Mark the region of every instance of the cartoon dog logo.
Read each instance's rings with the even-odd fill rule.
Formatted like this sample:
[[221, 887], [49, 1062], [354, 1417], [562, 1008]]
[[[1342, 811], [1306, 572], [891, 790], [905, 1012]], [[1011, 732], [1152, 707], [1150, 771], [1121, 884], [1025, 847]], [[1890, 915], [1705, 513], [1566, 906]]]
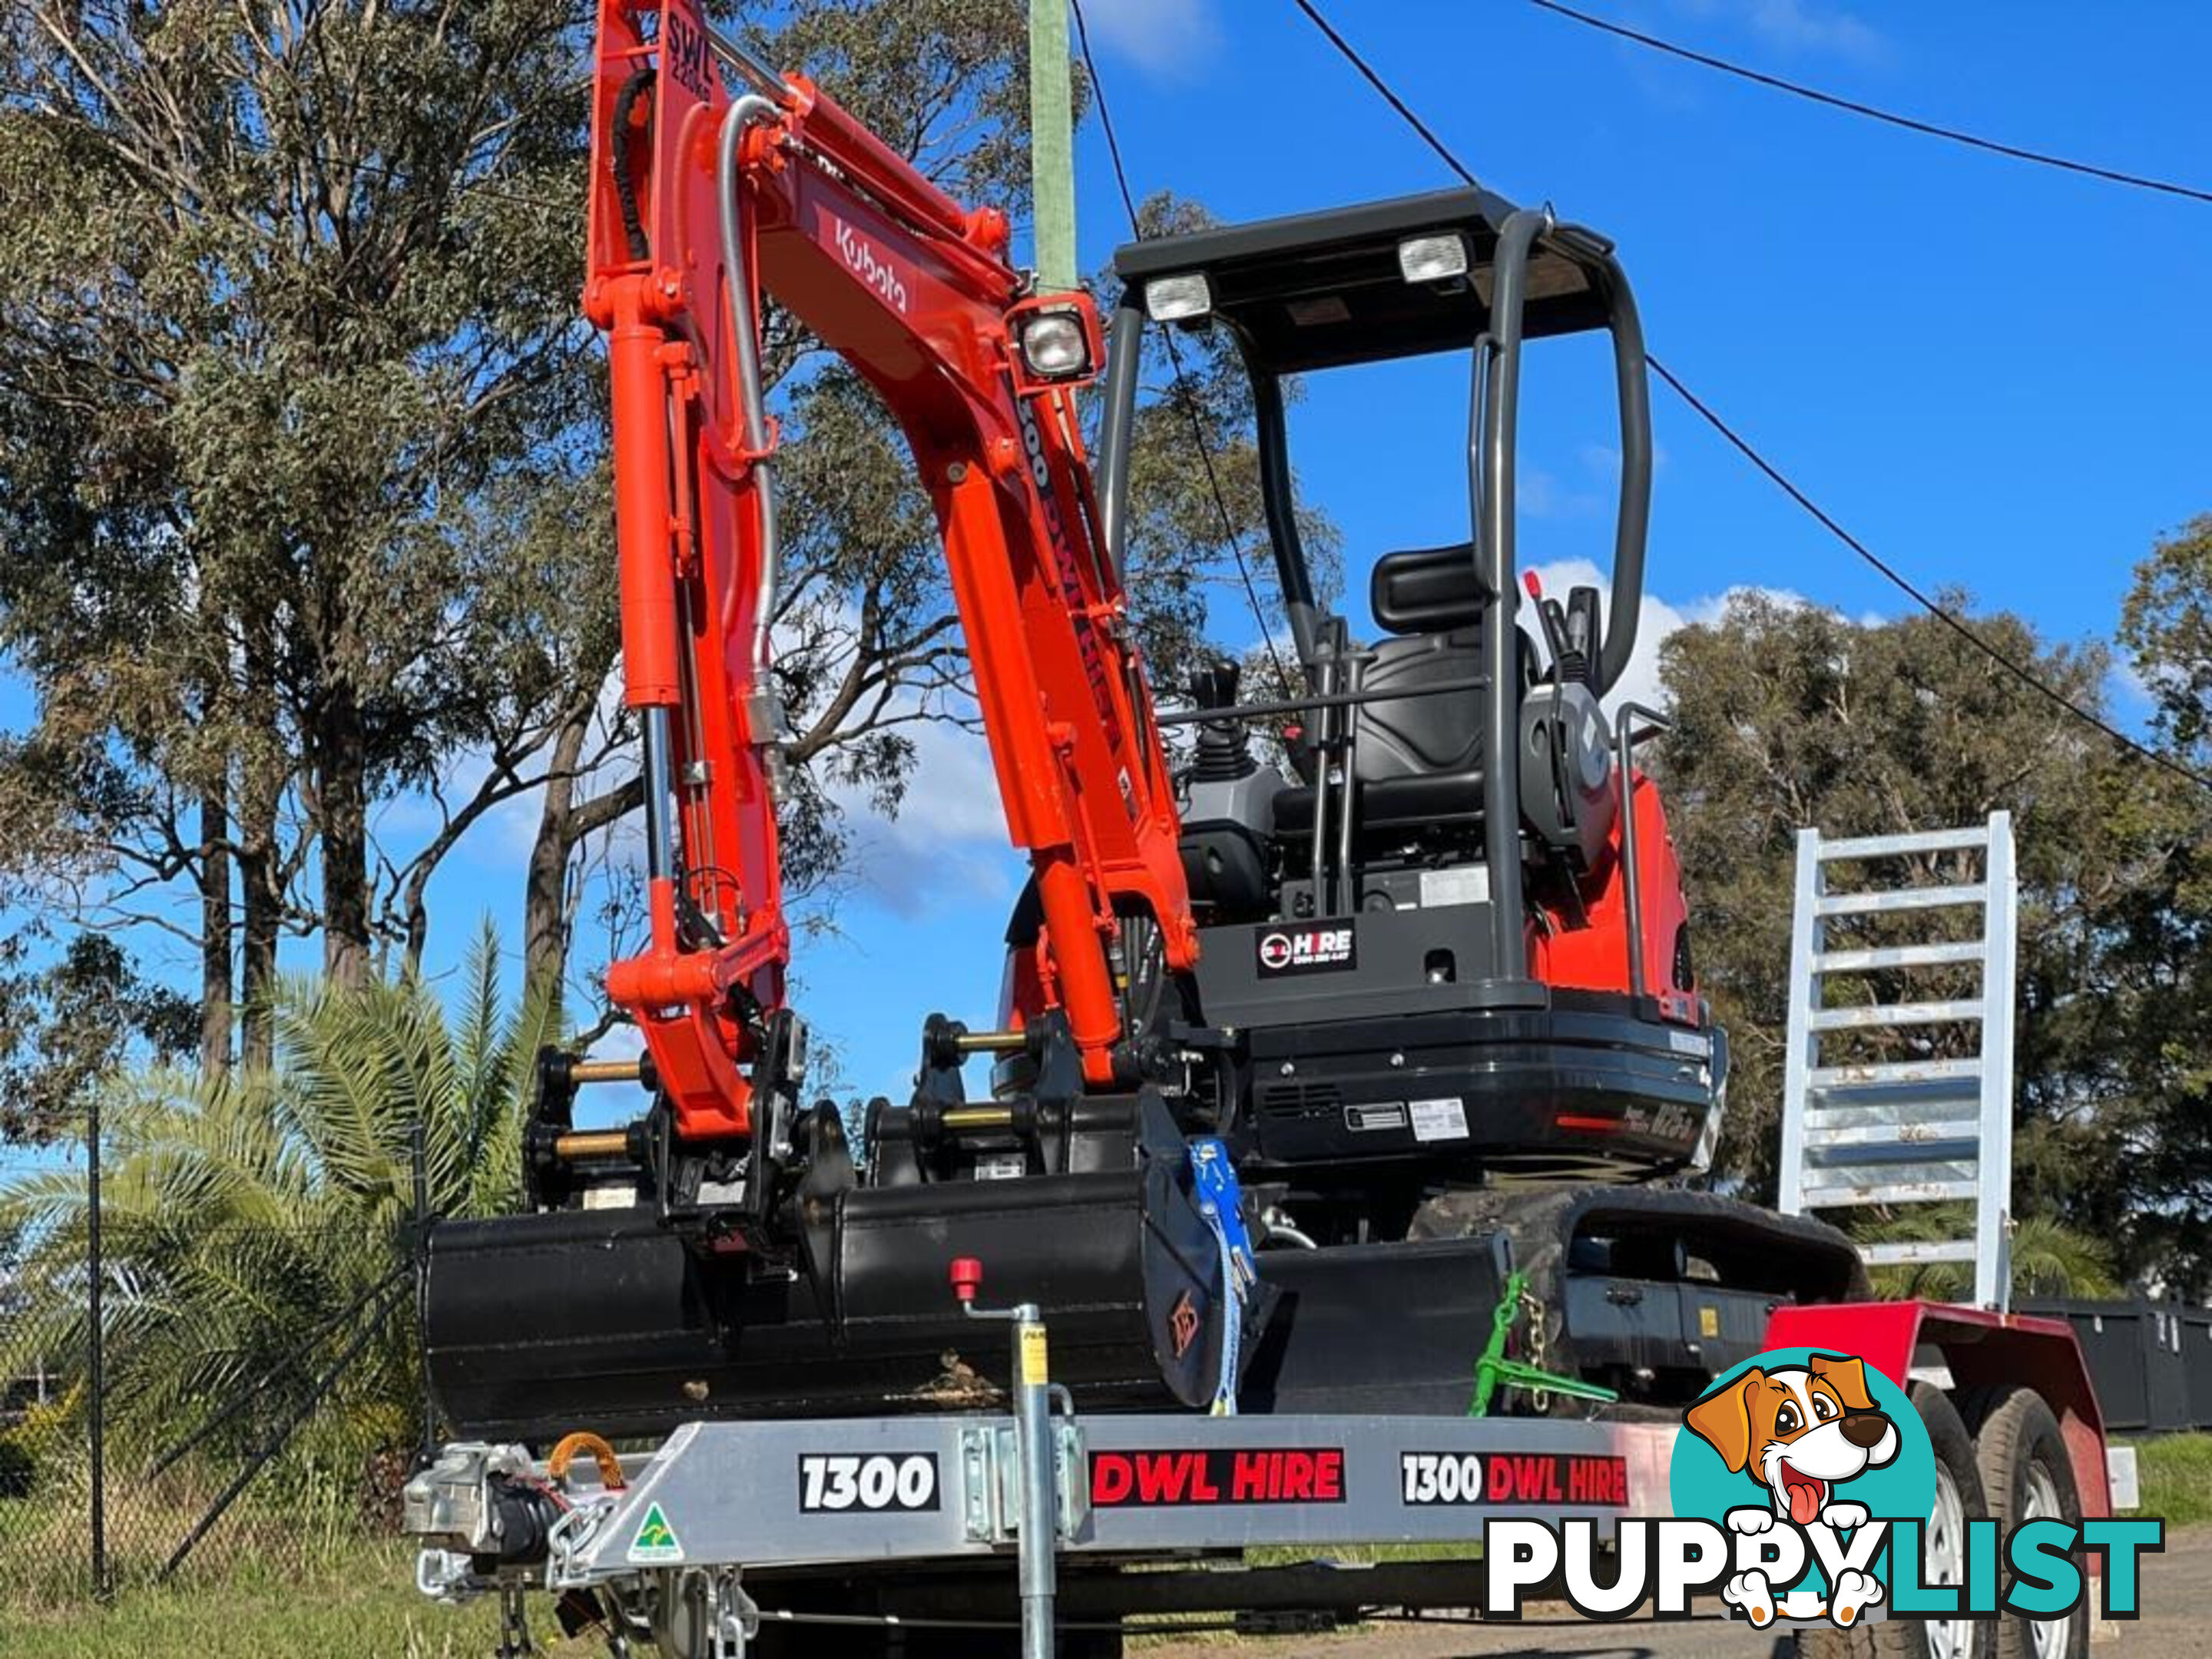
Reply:
[[[1839, 1531], [1864, 1526], [1870, 1514], [1865, 1504], [1837, 1498], [1838, 1489], [1869, 1470], [1893, 1462], [1901, 1445], [1897, 1425], [1876, 1406], [1868, 1390], [1863, 1362], [1857, 1358], [1814, 1354], [1805, 1365], [1751, 1370], [1687, 1408], [1686, 1425], [1717, 1451], [1731, 1473], [1747, 1474], [1765, 1490], [1765, 1504], [1729, 1508], [1726, 1524], [1738, 1534], [1758, 1534], [1782, 1522]], [[1765, 1628], [1780, 1613], [1792, 1618], [1822, 1618], [1847, 1627], [1884, 1594], [1882, 1584], [1869, 1573], [1850, 1570], [1840, 1574], [1825, 1601], [1802, 1595], [1778, 1601], [1765, 1573], [1753, 1570], [1735, 1575], [1723, 1589], [1723, 1600], [1741, 1608], [1755, 1627]]]

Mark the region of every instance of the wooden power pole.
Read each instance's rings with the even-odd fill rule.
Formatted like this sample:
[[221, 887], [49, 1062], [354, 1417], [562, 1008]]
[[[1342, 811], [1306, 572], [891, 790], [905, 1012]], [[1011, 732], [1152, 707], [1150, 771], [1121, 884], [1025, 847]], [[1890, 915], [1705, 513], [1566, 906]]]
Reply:
[[1033, 208], [1037, 277], [1041, 292], [1068, 291], [1077, 287], [1069, 36], [1066, 0], [1030, 0], [1030, 77]]

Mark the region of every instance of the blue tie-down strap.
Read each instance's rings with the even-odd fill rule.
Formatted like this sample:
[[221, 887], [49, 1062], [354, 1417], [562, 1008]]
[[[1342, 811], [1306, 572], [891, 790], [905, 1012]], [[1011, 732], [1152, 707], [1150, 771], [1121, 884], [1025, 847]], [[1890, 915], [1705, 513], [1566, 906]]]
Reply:
[[1241, 1190], [1227, 1147], [1219, 1139], [1204, 1138], [1189, 1142], [1188, 1155], [1198, 1207], [1216, 1238], [1220, 1257], [1223, 1288], [1221, 1361], [1211, 1410], [1213, 1415], [1236, 1415], [1242, 1332], [1246, 1300], [1257, 1278], [1250, 1238], [1242, 1212]]

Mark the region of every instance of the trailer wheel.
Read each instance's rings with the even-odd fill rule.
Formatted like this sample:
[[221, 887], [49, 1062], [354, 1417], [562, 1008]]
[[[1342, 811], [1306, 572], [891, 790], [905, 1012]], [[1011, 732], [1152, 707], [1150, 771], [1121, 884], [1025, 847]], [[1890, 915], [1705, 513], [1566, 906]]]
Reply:
[[[1978, 1463], [1984, 1489], [2002, 1534], [2030, 1519], [2058, 1519], [2078, 1526], [2083, 1515], [2071, 1459], [2057, 1419], [2042, 1397], [2031, 1388], [2002, 1386], [1981, 1390], [1966, 1402], [1966, 1414], [1974, 1425]], [[2038, 1621], [2021, 1617], [2004, 1617], [1996, 1623], [1996, 1659], [2082, 1659], [2088, 1650], [2089, 1614], [2086, 1601], [2063, 1617]]]
[[[1957, 1411], [1943, 1392], [1925, 1382], [1913, 1382], [1909, 1394], [1929, 1432], [1936, 1465], [1936, 1507], [1926, 1534], [1931, 1561], [1926, 1574], [1929, 1583], [1964, 1583], [1966, 1520], [1989, 1513], [1973, 1442]], [[1889, 1616], [1876, 1623], [1844, 1631], [1827, 1629], [1800, 1631], [1797, 1638], [1798, 1659], [1996, 1659], [1991, 1621], [1965, 1619], [1929, 1620]]]

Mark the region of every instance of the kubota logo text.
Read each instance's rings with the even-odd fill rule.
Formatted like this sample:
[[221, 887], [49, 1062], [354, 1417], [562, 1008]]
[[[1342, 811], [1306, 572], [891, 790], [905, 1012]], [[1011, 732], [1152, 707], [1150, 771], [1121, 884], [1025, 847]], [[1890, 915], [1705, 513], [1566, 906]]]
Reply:
[[838, 252], [848, 267], [887, 302], [903, 314], [910, 308], [907, 284], [887, 258], [878, 252], [866, 239], [843, 221], [833, 217], [833, 239]]

